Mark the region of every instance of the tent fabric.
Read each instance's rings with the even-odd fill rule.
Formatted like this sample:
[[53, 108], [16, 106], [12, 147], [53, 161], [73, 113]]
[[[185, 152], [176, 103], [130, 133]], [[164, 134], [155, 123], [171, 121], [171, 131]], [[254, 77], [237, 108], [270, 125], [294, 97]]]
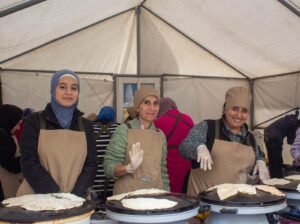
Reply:
[[1, 18], [0, 21], [0, 50], [0, 61], [7, 59], [36, 47], [80, 29], [132, 8], [136, 6], [141, 1], [135, 0], [100, 0], [91, 0], [87, 1], [77, 0], [67, 0], [63, 1], [59, 0], [49, 0], [36, 5], [17, 12]]
[[168, 74], [186, 74], [199, 76], [200, 75], [204, 76], [209, 74], [209, 76], [230, 77], [243, 77], [242, 75], [217, 58], [195, 44], [189, 40], [184, 36], [150, 13], [142, 9], [141, 22], [141, 74], [159, 74], [163, 71]]
[[299, 71], [299, 62], [300, 46], [298, 43], [300, 36], [300, 21], [298, 17], [285, 7], [279, 1], [267, 0], [262, 1], [260, 0], [244, 1], [236, 0], [214, 0], [208, 1], [190, 0], [186, 1], [176, 0], [155, 0], [153, 1], [146, 1], [145, 6], [197, 42], [210, 50], [233, 66], [252, 78], [297, 71]]
[[300, 19], [278, 1], [266, 0], [239, 1], [235, 0], [145, 0], [92, 0], [88, 1], [74, 0], [50, 0], [0, 18], [0, 70], [3, 103], [9, 103], [24, 107], [43, 108], [49, 97], [48, 87], [51, 71], [67, 68], [80, 73], [80, 78], [86, 88], [81, 94], [79, 105], [86, 114], [98, 112], [100, 106], [106, 105], [111, 106], [115, 105], [116, 83], [111, 75], [126, 75], [162, 77], [162, 95], [172, 97], [182, 111], [191, 115], [195, 122], [208, 118], [216, 118], [220, 116], [226, 90], [234, 85], [241, 85], [250, 88], [253, 92], [253, 125], [259, 124], [269, 119], [294, 108], [300, 107], [299, 97], [300, 55]]
[[[102, 72], [127, 73], [132, 74], [136, 74], [136, 45], [135, 22], [134, 11], [124, 13], [119, 16], [103, 22], [66, 37], [53, 42], [21, 56], [13, 60], [4, 63], [3, 67], [6, 68], [24, 69], [45, 70], [59, 70], [62, 68], [68, 68], [77, 71]], [[114, 30], [110, 28], [114, 26]]]
[[[7, 71], [5, 72], [1, 72], [2, 92], [2, 96], [4, 100], [4, 103], [11, 103], [18, 105], [22, 108], [30, 107], [37, 111], [44, 109], [47, 102], [50, 102], [50, 86], [51, 78], [53, 73], [45, 73], [11, 72]], [[113, 81], [111, 75], [89, 75], [79, 74], [81, 88], [78, 107], [87, 115], [91, 113], [98, 113], [102, 105], [113, 105]]]

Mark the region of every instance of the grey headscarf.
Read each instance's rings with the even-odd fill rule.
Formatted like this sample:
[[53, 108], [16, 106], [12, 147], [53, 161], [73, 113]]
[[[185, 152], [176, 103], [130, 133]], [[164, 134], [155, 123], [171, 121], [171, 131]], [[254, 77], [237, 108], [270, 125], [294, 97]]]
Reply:
[[176, 104], [171, 98], [167, 97], [164, 97], [160, 99], [160, 108], [159, 110], [158, 117], [164, 114], [168, 111], [172, 109], [177, 109], [177, 105]]

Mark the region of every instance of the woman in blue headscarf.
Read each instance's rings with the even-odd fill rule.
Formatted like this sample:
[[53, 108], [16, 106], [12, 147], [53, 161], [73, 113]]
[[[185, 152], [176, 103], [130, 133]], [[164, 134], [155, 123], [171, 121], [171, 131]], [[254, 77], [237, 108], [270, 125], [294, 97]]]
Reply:
[[26, 194], [41, 193], [69, 192], [85, 198], [88, 188], [92, 186], [97, 169], [95, 140], [92, 125], [88, 120], [82, 117], [83, 113], [78, 110], [77, 107], [80, 89], [80, 84], [78, 76], [72, 71], [68, 70], [60, 70], [53, 75], [51, 82], [51, 101], [43, 111], [31, 114], [26, 120], [20, 143], [21, 157], [21, 165], [23, 173], [25, 179], [18, 191], [17, 196]]

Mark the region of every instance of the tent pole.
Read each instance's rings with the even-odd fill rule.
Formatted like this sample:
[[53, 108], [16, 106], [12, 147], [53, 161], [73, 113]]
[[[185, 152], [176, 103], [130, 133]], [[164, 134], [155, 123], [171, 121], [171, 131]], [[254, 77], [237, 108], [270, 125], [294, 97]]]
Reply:
[[250, 91], [252, 96], [252, 103], [250, 107], [250, 127], [251, 131], [254, 125], [254, 108], [255, 110], [254, 105], [254, 81], [250, 79], [248, 79]]
[[140, 6], [141, 5], [137, 6], [136, 11], [136, 17], [137, 21], [136, 26], [137, 32], [136, 36], [137, 34], [136, 40], [137, 38], [137, 75], [139, 78], [140, 74], [140, 63], [141, 59], [140, 52], [140, 43], [141, 45], [140, 38], [140, 17], [141, 9], [140, 11]]

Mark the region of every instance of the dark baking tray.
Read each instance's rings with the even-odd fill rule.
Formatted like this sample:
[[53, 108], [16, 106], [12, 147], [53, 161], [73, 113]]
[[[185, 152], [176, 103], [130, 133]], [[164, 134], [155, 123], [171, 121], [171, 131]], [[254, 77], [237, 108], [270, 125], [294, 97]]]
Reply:
[[95, 203], [91, 201], [86, 201], [82, 206], [70, 209], [61, 210], [57, 211], [29, 211], [24, 209], [20, 207], [5, 207], [1, 202], [0, 207], [0, 221], [10, 222], [27, 223], [43, 221], [46, 221], [58, 219], [62, 219], [80, 215], [93, 210], [95, 209]]
[[111, 200], [106, 202], [106, 209], [116, 213], [127, 214], [134, 215], [132, 214], [143, 215], [158, 215], [175, 213], [187, 211], [199, 207], [199, 202], [196, 197], [194, 197], [188, 196], [184, 194], [168, 193], [164, 193], [162, 194], [144, 195], [140, 195], [125, 197], [126, 198], [147, 198], [166, 199], [178, 202], [179, 203], [175, 206], [171, 208], [166, 209], [144, 210], [135, 210], [127, 208], [123, 206], [121, 201], [119, 200]]

